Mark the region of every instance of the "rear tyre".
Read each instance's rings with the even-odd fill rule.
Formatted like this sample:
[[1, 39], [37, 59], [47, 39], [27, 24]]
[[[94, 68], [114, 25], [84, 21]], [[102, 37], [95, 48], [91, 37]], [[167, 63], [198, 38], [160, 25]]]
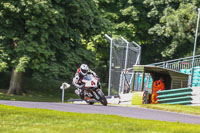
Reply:
[[100, 98], [99, 101], [102, 105], [107, 106], [107, 101], [102, 91], [100, 89], [99, 91], [98, 89], [97, 94]]

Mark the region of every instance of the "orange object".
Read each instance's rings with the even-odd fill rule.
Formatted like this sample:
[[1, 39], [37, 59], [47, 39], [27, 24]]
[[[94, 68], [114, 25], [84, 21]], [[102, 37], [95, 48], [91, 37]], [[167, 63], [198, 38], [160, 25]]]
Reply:
[[151, 101], [153, 101], [151, 103], [153, 104], [157, 104], [158, 103], [157, 100], [158, 100], [157, 97], [158, 96], [157, 91], [162, 90], [164, 90], [165, 86], [164, 82], [162, 81], [164, 80], [158, 80], [153, 83], [153, 88]]
[[84, 99], [89, 100], [93, 98], [87, 97]]
[[157, 104], [158, 103], [157, 100], [157, 93], [153, 93], [152, 95], [151, 102], [153, 104]]

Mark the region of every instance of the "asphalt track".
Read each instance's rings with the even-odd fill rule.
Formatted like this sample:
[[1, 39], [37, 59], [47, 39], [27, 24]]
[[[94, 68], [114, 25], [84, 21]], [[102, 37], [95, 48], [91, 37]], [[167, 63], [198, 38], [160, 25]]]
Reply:
[[187, 114], [179, 113], [164, 111], [149, 109], [142, 108], [136, 107], [132, 107], [112, 106], [92, 105], [80, 104], [60, 103], [40, 102], [30, 102], [16, 101], [12, 101], [0, 100], [0, 104], [15, 106], [29, 108], [37, 108], [54, 110], [68, 112], [88, 113], [104, 114], [113, 115], [117, 115], [127, 117], [142, 119], [154, 120], [165, 121], [174, 122], [187, 123], [196, 124], [200, 124], [200, 116]]

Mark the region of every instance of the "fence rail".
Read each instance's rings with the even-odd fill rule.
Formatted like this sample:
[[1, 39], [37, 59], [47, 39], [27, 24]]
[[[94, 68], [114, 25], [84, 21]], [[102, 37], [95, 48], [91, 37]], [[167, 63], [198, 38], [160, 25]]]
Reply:
[[[170, 69], [177, 71], [180, 71], [182, 69], [191, 69], [192, 67], [192, 59], [193, 57], [191, 56], [189, 57], [183, 58], [172, 60], [161, 62], [149, 64], [150, 65], [152, 65], [165, 68]], [[200, 55], [196, 55], [194, 59], [194, 67], [196, 66], [200, 66]]]

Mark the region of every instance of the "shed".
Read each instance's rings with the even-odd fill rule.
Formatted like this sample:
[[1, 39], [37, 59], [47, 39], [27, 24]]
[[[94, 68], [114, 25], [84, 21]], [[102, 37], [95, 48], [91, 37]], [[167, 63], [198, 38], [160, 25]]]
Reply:
[[[133, 76], [133, 81], [132, 88], [130, 89], [134, 90], [134, 86], [136, 83], [135, 84], [136, 73], [142, 73], [141, 88], [141, 89], [139, 90], [144, 91], [144, 85], [145, 73], [149, 73], [151, 75], [153, 83], [155, 81], [160, 79], [160, 77], [162, 77], [164, 78], [165, 88], [166, 90], [173, 89], [188, 87], [188, 79], [189, 75], [187, 74], [186, 74], [172, 70], [166, 68], [156, 67], [158, 66], [141, 65], [134, 65], [133, 68], [134, 71]], [[151, 89], [152, 91], [152, 86]]]

